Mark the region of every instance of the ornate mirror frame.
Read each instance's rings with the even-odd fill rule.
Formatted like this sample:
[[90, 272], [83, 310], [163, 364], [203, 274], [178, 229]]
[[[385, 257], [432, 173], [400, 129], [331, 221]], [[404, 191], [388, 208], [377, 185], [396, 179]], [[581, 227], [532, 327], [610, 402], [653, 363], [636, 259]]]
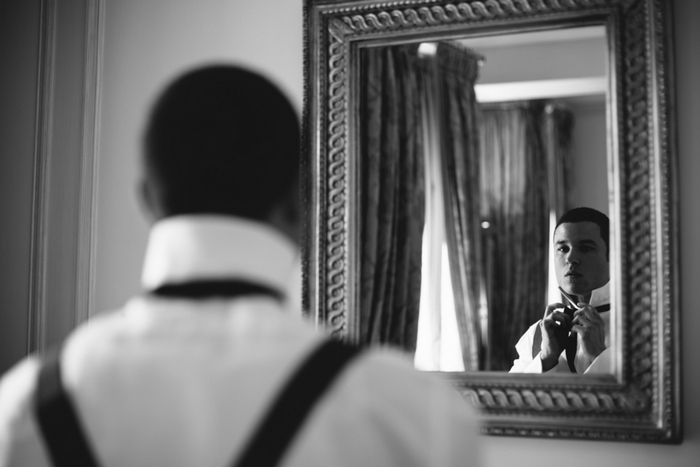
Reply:
[[357, 135], [359, 77], [357, 66], [361, 46], [446, 39], [462, 36], [600, 24], [607, 26], [609, 61], [609, 184], [611, 188], [611, 215], [618, 220], [611, 231], [613, 292], [613, 305], [619, 309], [616, 334], [618, 370], [615, 375], [550, 377], [489, 372], [440, 373], [484, 413], [484, 433], [496, 435], [574, 438], [648, 442], [680, 442], [681, 438], [676, 189], [676, 171], [673, 128], [672, 51], [669, 2], [661, 0], [488, 0], [478, 1], [402, 0], [398, 1], [360, 0], [355, 1], [305, 0], [305, 90], [302, 188], [305, 217], [303, 310], [338, 338], [358, 341], [358, 319], [354, 311], [357, 302], [359, 269], [358, 240], [359, 213]]

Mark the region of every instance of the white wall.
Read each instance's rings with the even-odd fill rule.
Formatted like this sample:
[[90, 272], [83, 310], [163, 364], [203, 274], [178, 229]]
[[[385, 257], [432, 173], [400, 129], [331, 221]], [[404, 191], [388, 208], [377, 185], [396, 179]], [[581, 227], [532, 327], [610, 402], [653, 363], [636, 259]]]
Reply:
[[[498, 83], [516, 81], [524, 81], [546, 79], [558, 79], [605, 76], [607, 64], [607, 46], [605, 37], [584, 39], [568, 40], [552, 43], [518, 43], [506, 46], [498, 46], [490, 47], [478, 46], [472, 47], [486, 59], [480, 68], [478, 83]], [[470, 41], [464, 41], [465, 45], [470, 46]]]
[[[147, 225], [140, 216], [135, 196], [139, 132], [148, 105], [155, 92], [171, 77], [190, 66], [213, 60], [233, 60], [251, 64], [270, 72], [289, 93], [293, 100], [300, 106], [302, 87], [302, 25], [301, 0], [173, 0], [169, 1], [107, 0], [104, 82], [102, 106], [99, 185], [99, 211], [97, 241], [97, 308], [114, 307], [139, 290], [138, 277], [146, 236]], [[516, 465], [520, 467], [576, 466], [696, 466], [700, 457], [700, 402], [696, 396], [700, 391], [700, 366], [691, 358], [696, 333], [700, 330], [700, 316], [694, 292], [700, 272], [700, 242], [696, 241], [700, 227], [700, 211], [695, 207], [700, 196], [700, 156], [700, 132], [696, 129], [700, 116], [700, 93], [696, 91], [700, 76], [700, 55], [696, 52], [700, 39], [700, 1], [678, 0], [674, 17], [678, 81], [678, 147], [680, 176], [681, 306], [683, 317], [683, 402], [685, 421], [685, 441], [681, 446], [647, 445], [643, 444], [486, 437], [481, 444], [486, 466]]]
[[570, 108], [574, 114], [574, 123], [572, 133], [572, 163], [568, 202], [570, 207], [588, 206], [609, 214], [609, 208], [607, 170], [607, 133], [605, 101], [602, 97], [600, 100], [592, 100], [588, 102], [572, 103]]
[[[142, 220], [134, 193], [136, 183], [139, 129], [150, 100], [166, 81], [189, 66], [213, 60], [232, 60], [251, 64], [267, 71], [284, 87], [297, 105], [301, 106], [302, 78], [302, 27], [301, 0], [107, 0], [104, 76], [102, 100], [97, 247], [98, 290], [96, 299], [97, 309], [117, 306], [138, 290], [138, 278], [148, 225]], [[481, 441], [486, 466], [548, 467], [565, 463], [570, 467], [609, 466], [697, 466], [700, 455], [700, 369], [694, 356], [696, 334], [700, 331], [700, 318], [695, 291], [700, 273], [700, 212], [696, 207], [700, 194], [700, 132], [697, 127], [700, 120], [700, 56], [696, 51], [700, 40], [700, 1], [676, 0], [674, 36], [676, 41], [678, 157], [679, 161], [680, 277], [682, 325], [684, 442], [681, 446], [486, 437]], [[34, 122], [39, 13], [38, 0], [0, 1], [0, 98], [0, 219], [0, 333], [0, 352], [4, 361], [18, 359], [6, 349], [23, 349], [28, 287], [29, 225]]]
[[153, 97], [172, 79], [191, 67], [217, 62], [244, 64], [266, 74], [281, 86], [300, 111], [302, 103], [303, 72], [302, 67], [302, 1], [298, 0], [106, 0], [105, 46], [99, 159], [95, 311], [118, 307], [128, 298], [140, 290], [139, 279], [148, 226], [140, 208], [136, 193], [138, 180], [138, 163], [141, 129]]

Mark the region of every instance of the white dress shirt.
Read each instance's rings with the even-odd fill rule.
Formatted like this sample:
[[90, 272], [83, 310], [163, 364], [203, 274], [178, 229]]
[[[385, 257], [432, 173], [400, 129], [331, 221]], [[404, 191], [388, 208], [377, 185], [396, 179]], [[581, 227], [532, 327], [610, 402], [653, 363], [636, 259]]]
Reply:
[[[274, 396], [307, 353], [320, 343], [324, 337], [289, 309], [299, 308], [267, 296], [253, 296], [199, 300], [165, 298], [144, 294], [129, 300], [121, 310], [97, 316], [71, 333], [62, 351], [63, 383], [72, 399], [97, 458], [101, 466], [227, 466], [234, 460]], [[415, 371], [409, 359], [395, 351], [370, 351], [353, 361], [313, 410], [280, 463], [285, 466], [350, 466], [475, 465], [479, 459], [475, 449], [477, 425], [473, 413], [454, 391], [433, 376]], [[293, 244], [274, 229], [255, 222], [223, 216], [179, 216], [158, 222], [151, 231], [144, 267], [143, 282], [145, 289], [197, 279], [242, 279], [285, 291], [293, 275], [297, 252]], [[0, 466], [50, 466], [32, 411], [32, 401], [40, 361], [32, 355], [15, 366], [0, 382]]]
[[[518, 356], [510, 370], [511, 373], [545, 373], [554, 372], [571, 373], [566, 356], [566, 351], [562, 351], [556, 366], [546, 372], [543, 370], [539, 347], [537, 343], [541, 342], [541, 336], [537, 339], [536, 335], [541, 332], [539, 328], [541, 319], [531, 326], [521, 337], [516, 345]], [[574, 360], [574, 364], [578, 374], [612, 374], [614, 370], [612, 361], [613, 353], [611, 346], [610, 333], [611, 311], [600, 314], [604, 322], [605, 328], [605, 341], [606, 349], [590, 363], [583, 354], [580, 340], [577, 341], [577, 349]], [[593, 290], [589, 304], [593, 307], [610, 304], [610, 288], [609, 282], [601, 288]]]

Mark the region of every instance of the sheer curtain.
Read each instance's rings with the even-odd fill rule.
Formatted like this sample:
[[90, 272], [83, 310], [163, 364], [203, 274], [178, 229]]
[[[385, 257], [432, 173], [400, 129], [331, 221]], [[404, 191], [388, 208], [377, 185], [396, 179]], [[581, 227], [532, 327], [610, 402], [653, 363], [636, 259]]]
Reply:
[[439, 116], [439, 131], [445, 211], [447, 248], [450, 260], [450, 273], [454, 298], [457, 325], [459, 332], [464, 369], [470, 371], [479, 369], [483, 358], [479, 311], [479, 296], [481, 273], [481, 246], [479, 214], [480, 200], [480, 174], [478, 115], [474, 86], [478, 73], [480, 56], [470, 50], [448, 42], [442, 42], [438, 45], [434, 69], [437, 86], [437, 108]]
[[[449, 270], [449, 264], [444, 257], [445, 233], [445, 213], [443, 195], [441, 152], [436, 92], [437, 86], [437, 73], [434, 53], [436, 49], [428, 46], [428, 55], [423, 56], [422, 61], [426, 69], [421, 94], [424, 148], [425, 184], [425, 201], [426, 205], [425, 226], [423, 234], [422, 275], [417, 345], [414, 361], [417, 368], [430, 371], [445, 370], [445, 337], [442, 332], [449, 330], [449, 324], [444, 322], [448, 312], [454, 314], [454, 303], [451, 285], [447, 284], [447, 293], [443, 293]], [[460, 351], [457, 370], [462, 367]]]
[[550, 214], [565, 208], [565, 162], [572, 117], [565, 109], [536, 101], [488, 105], [483, 106], [480, 126], [481, 144], [481, 219], [485, 222], [483, 232], [484, 254], [483, 260], [485, 287], [489, 311], [487, 369], [495, 371], [508, 371], [515, 357], [515, 344], [524, 331], [541, 316], [547, 301], [548, 263], [550, 246]]
[[359, 123], [360, 137], [361, 233], [361, 293], [359, 298], [360, 328], [362, 343], [387, 344], [410, 351], [415, 351], [421, 280], [421, 242], [424, 223], [424, 179], [422, 125], [419, 93], [423, 71], [418, 58], [416, 45], [371, 48], [363, 50], [361, 57], [362, 82], [360, 112], [363, 118]]
[[449, 371], [478, 370], [483, 356], [479, 312], [479, 284], [481, 277], [479, 222], [479, 165], [477, 111], [474, 89], [481, 57], [470, 50], [455, 43], [442, 42], [428, 47], [423, 59], [426, 71], [421, 91], [424, 113], [427, 221], [424, 236], [424, 281], [421, 293], [420, 340], [415, 362], [420, 369]]

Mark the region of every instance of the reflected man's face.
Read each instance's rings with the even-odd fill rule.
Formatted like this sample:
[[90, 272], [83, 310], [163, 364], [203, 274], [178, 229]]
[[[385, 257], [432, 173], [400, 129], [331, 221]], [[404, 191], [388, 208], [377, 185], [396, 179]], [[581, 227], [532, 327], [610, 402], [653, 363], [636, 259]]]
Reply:
[[566, 293], [583, 297], [586, 301], [589, 298], [591, 291], [604, 285], [609, 281], [609, 265], [605, 243], [600, 234], [600, 229], [597, 224], [587, 221], [571, 223], [564, 223], [558, 226], [554, 234], [555, 261], [554, 262], [557, 281], [559, 285]]

